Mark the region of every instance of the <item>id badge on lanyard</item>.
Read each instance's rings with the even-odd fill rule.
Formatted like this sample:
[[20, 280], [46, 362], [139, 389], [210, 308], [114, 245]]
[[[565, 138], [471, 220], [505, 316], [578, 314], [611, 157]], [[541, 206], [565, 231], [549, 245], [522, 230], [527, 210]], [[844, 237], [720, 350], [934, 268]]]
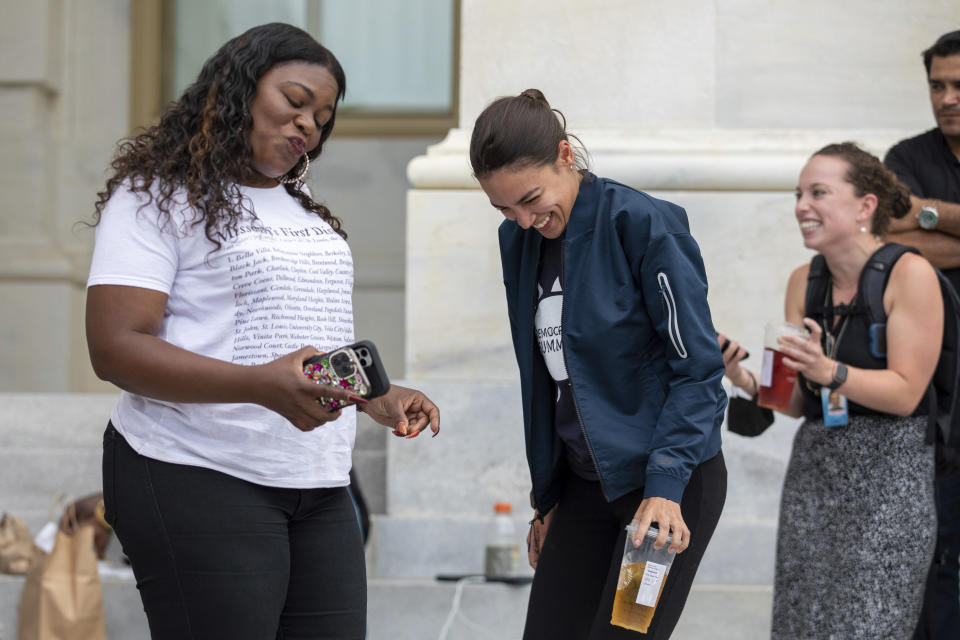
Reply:
[[[849, 421], [847, 398], [837, 390], [832, 390], [823, 385], [820, 390], [824, 426], [831, 427], [846, 426]], [[835, 358], [839, 340], [834, 340], [832, 333], [826, 332], [826, 349], [831, 359]], [[843, 332], [846, 327], [846, 318], [839, 333], [841, 337]]]
[[820, 391], [824, 425], [829, 427], [844, 426], [848, 425], [849, 417], [847, 403], [847, 398], [841, 394], [838, 390], [831, 390], [826, 387], [822, 387]]

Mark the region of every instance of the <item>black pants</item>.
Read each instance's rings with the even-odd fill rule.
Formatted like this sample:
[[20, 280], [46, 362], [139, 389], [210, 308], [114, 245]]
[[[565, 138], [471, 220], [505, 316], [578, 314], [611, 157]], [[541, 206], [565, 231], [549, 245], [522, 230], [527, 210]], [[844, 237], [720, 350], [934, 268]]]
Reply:
[[110, 424], [104, 435], [103, 475], [106, 516], [130, 559], [154, 640], [225, 639], [235, 640], [363, 639], [366, 621], [366, 589], [364, 557], [357, 517], [346, 487], [302, 490], [264, 487], [206, 468], [161, 462], [138, 454]]
[[936, 480], [936, 493], [938, 532], [935, 553], [927, 581], [922, 612], [913, 640], [947, 640], [958, 636], [960, 625], [960, 555], [960, 474], [944, 474]]
[[722, 453], [694, 468], [682, 498], [681, 511], [685, 522], [691, 533], [691, 543], [687, 549], [675, 557], [669, 572], [649, 630], [646, 635], [609, 624], [626, 535], [624, 528], [632, 519], [643, 497], [642, 488], [608, 503], [603, 499], [599, 483], [586, 481], [572, 474], [568, 475], [542, 549], [531, 589], [524, 640], [614, 640], [620, 638], [668, 638], [677, 623], [701, 559], [718, 521], [725, 500], [727, 475]]

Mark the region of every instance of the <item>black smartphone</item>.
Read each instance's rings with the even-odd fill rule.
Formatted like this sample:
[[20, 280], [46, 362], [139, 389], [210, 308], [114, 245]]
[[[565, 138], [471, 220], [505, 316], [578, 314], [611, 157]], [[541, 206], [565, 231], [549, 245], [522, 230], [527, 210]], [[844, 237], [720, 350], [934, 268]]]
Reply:
[[[723, 352], [731, 345], [731, 341], [727, 336], [721, 348], [721, 352]], [[741, 348], [744, 352], [744, 357], [740, 361], [746, 360], [749, 356], [749, 352]]]
[[[343, 388], [356, 395], [366, 399], [371, 399], [385, 394], [389, 389], [390, 383], [375, 346], [371, 341], [362, 340], [348, 346], [337, 348], [330, 352], [311, 357], [303, 363], [304, 375], [319, 384], [326, 384]], [[341, 403], [335, 400], [321, 399], [317, 400], [325, 406], [329, 403], [334, 410], [354, 403]]]

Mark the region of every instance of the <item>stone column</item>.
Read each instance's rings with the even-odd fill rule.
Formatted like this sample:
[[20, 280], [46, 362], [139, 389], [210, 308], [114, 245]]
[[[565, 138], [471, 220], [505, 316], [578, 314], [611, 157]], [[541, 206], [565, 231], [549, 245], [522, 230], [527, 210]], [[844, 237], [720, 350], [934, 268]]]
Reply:
[[83, 337], [83, 294], [93, 233], [75, 223], [89, 218], [114, 141], [127, 133], [129, 36], [127, 0], [38, 0], [34, 2], [5, 2], [0, 27], [0, 102], [3, 106], [0, 133], [4, 152], [0, 160], [0, 191], [3, 195], [0, 216], [0, 297], [5, 311], [0, 318], [0, 361], [11, 365], [0, 368], [0, 389], [46, 391], [95, 389]]

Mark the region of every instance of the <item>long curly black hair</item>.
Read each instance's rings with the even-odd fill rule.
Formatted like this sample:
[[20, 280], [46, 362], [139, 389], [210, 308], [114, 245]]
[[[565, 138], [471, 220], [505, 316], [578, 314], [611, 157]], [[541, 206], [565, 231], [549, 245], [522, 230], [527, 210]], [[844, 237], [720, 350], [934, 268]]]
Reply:
[[[338, 92], [333, 112], [321, 132], [319, 144], [307, 153], [311, 160], [318, 157], [333, 128], [337, 104], [345, 95], [346, 81], [342, 67], [334, 55], [303, 30], [285, 23], [271, 23], [252, 28], [224, 44], [204, 65], [196, 81], [166, 109], [159, 122], [142, 133], [120, 141], [111, 164], [112, 172], [103, 191], [98, 192], [93, 225], [98, 224], [106, 203], [121, 184], [128, 180], [132, 191], [146, 195], [146, 205], [154, 201], [163, 222], [169, 221], [175, 190], [185, 189], [188, 203], [198, 213], [193, 225], [203, 223], [206, 237], [219, 249], [224, 239], [233, 235], [243, 212], [256, 216], [242, 198], [239, 186], [255, 174], [250, 164], [252, 156], [249, 135], [253, 124], [250, 107], [256, 95], [258, 81], [270, 69], [286, 62], [306, 62], [324, 66], [337, 82]], [[341, 221], [322, 204], [316, 202], [295, 182], [283, 186], [305, 209], [318, 215], [345, 239]], [[294, 173], [301, 167], [299, 162], [290, 172]]]

